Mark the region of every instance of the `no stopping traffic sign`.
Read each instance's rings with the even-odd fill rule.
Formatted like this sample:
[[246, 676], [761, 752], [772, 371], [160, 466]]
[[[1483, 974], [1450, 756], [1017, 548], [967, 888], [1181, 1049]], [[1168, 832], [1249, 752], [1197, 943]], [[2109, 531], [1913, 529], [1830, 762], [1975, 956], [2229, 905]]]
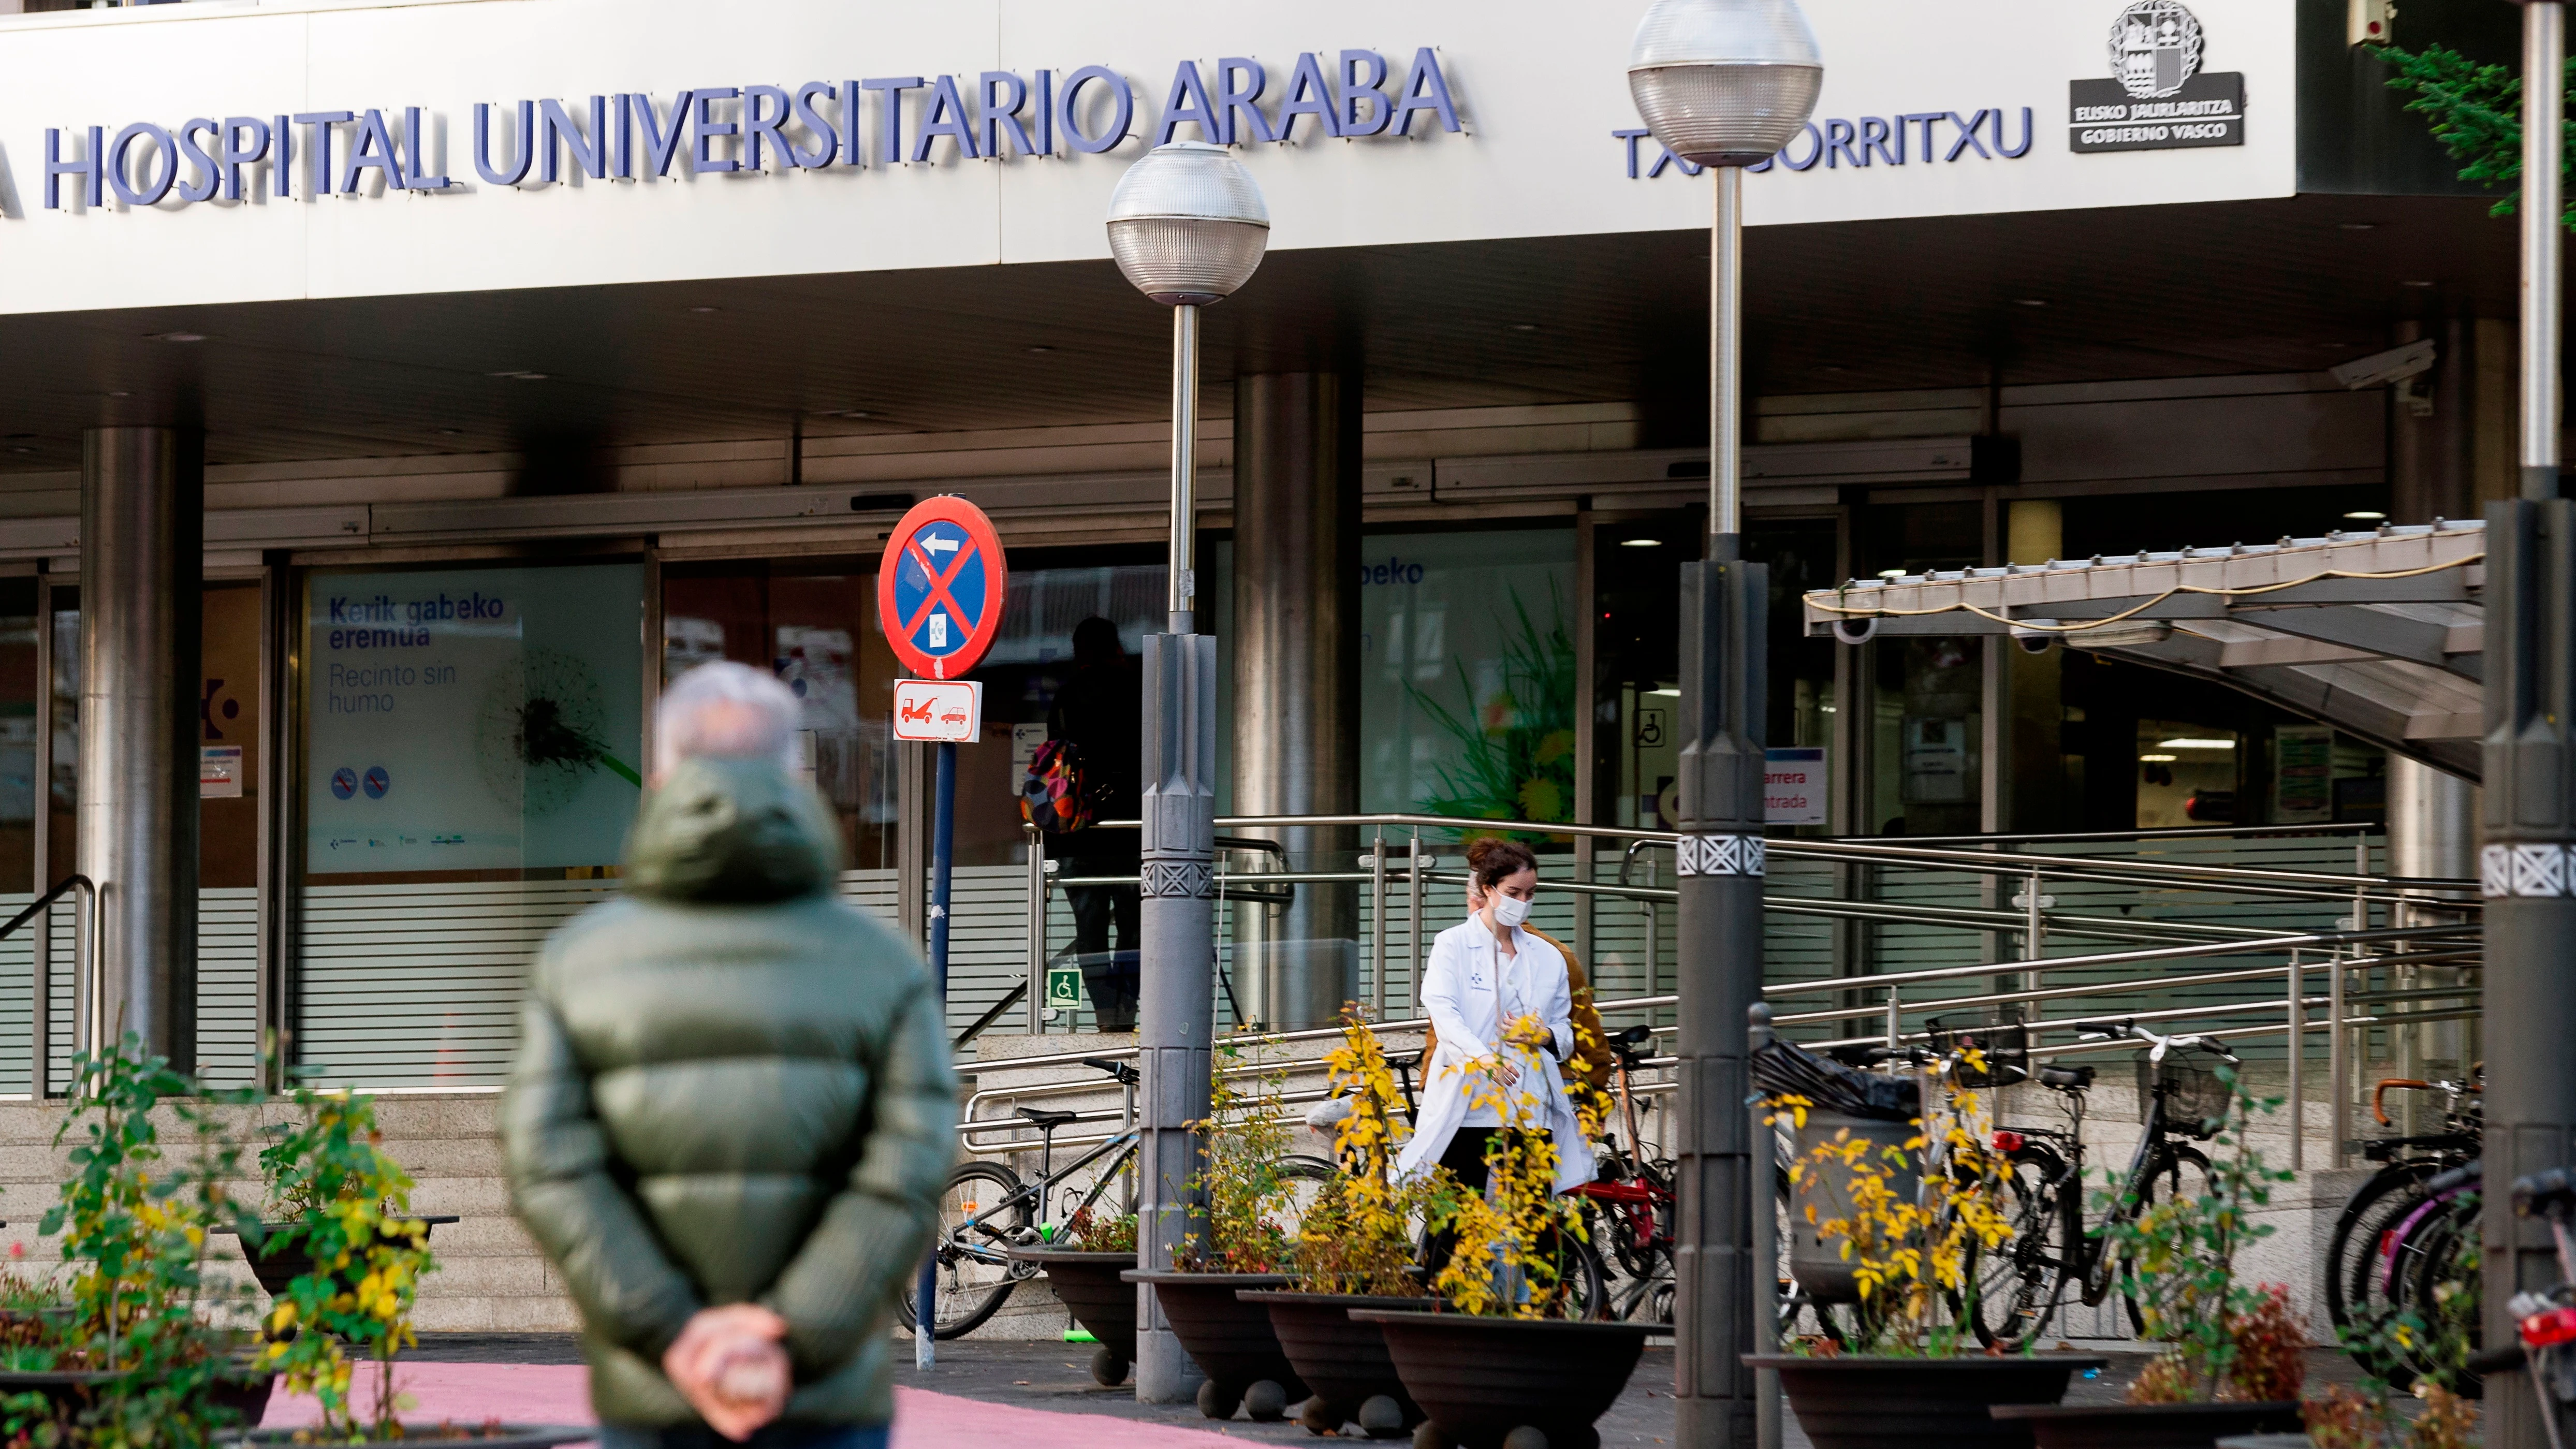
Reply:
[[890, 536], [877, 578], [880, 627], [898, 660], [914, 674], [934, 679], [955, 679], [972, 670], [988, 652], [998, 633], [1006, 594], [1007, 565], [994, 528], [982, 511], [963, 498], [944, 496], [926, 500], [907, 512]]

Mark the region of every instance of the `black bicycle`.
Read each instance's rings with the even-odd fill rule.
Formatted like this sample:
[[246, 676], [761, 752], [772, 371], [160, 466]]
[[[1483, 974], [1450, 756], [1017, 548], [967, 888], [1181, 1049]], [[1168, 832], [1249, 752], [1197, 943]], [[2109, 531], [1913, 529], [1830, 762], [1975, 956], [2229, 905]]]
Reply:
[[1979, 1256], [1974, 1327], [1981, 1343], [2006, 1351], [2018, 1350], [2043, 1336], [2071, 1287], [2086, 1306], [2099, 1305], [2119, 1285], [2133, 1330], [2143, 1332], [2144, 1321], [2112, 1230], [2116, 1224], [2136, 1221], [2160, 1202], [2209, 1192], [2210, 1164], [2194, 1142], [2216, 1135], [2230, 1107], [2228, 1089], [2212, 1070], [2190, 1059], [2199, 1054], [2235, 1067], [2237, 1056], [2201, 1035], [2163, 1036], [2129, 1021], [2110, 1032], [2083, 1034], [2082, 1040], [2134, 1040], [2150, 1048], [2140, 1063], [2141, 1136], [2108, 1214], [2088, 1227], [2084, 1201], [2085, 1146], [2082, 1135], [2087, 1093], [2097, 1079], [2094, 1067], [2038, 1065], [2031, 1078], [2060, 1096], [2068, 1124], [2062, 1128], [2022, 1127], [1996, 1130], [1993, 1145], [2006, 1162], [2001, 1208], [2015, 1235], [2008, 1246]]
[[[1015, 1115], [1040, 1131], [1039, 1174], [1025, 1181], [1004, 1163], [988, 1160], [967, 1161], [952, 1173], [941, 1198], [939, 1230], [933, 1251], [938, 1264], [934, 1338], [947, 1341], [972, 1333], [1000, 1310], [1020, 1283], [1038, 1275], [1039, 1267], [1010, 1257], [1010, 1248], [1038, 1246], [1050, 1231], [1072, 1222], [1123, 1183], [1116, 1216], [1132, 1215], [1136, 1201], [1134, 1163], [1143, 1132], [1132, 1121], [1132, 1092], [1141, 1084], [1137, 1067], [1122, 1061], [1087, 1057], [1082, 1063], [1106, 1074], [1130, 1095], [1130, 1124], [1059, 1170], [1052, 1163], [1054, 1132], [1081, 1119], [1080, 1113], [1021, 1106]], [[1288, 1154], [1274, 1165], [1280, 1180], [1321, 1184], [1334, 1178], [1334, 1166], [1320, 1158]], [[909, 1330], [918, 1323], [917, 1290], [908, 1284], [898, 1307], [898, 1320]]]
[[[2364, 1156], [2382, 1166], [2346, 1201], [2328, 1242], [2326, 1292], [2328, 1313], [2337, 1330], [2372, 1328], [2412, 1309], [2429, 1324], [2472, 1317], [2445, 1308], [2443, 1286], [2473, 1279], [2465, 1264], [2476, 1243], [2481, 1217], [2481, 1090], [2478, 1084], [2391, 1077], [2375, 1085], [2372, 1113], [2382, 1127], [2393, 1125], [2384, 1102], [2390, 1091], [2421, 1090], [2443, 1094], [2443, 1128], [2435, 1133], [2368, 1140], [2358, 1144]], [[2412, 1353], [2383, 1335], [2364, 1332], [2352, 1352], [2378, 1377], [2401, 1380], [2433, 1371], [2437, 1345], [2428, 1342]], [[2466, 1374], [2455, 1387], [2474, 1398], [2483, 1390], [2477, 1375]], [[2474, 1349], [2481, 1336], [2473, 1320], [2462, 1325]]]

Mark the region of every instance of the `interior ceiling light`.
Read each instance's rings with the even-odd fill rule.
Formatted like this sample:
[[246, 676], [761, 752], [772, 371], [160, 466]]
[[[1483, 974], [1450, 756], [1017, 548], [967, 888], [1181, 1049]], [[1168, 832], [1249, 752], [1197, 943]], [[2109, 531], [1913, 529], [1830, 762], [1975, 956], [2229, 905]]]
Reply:
[[2349, 521], [2370, 522], [2374, 523], [2385, 521], [2387, 516], [2384, 512], [2365, 510], [2345, 512], [2341, 517]]
[[128, 391], [110, 391], [105, 395], [112, 399], [124, 399], [129, 398], [133, 395]]
[[2410, 288], [2431, 288], [2437, 284], [2431, 280], [2403, 280], [2399, 285]]
[[714, 306], [694, 306], [687, 309], [692, 313], [701, 315], [718, 313], [721, 309]]
[[1893, 568], [1879, 571], [1877, 577], [1890, 580], [1901, 578], [1905, 576], [1905, 571], [1901, 568]]
[[436, 430], [439, 434], [449, 436], [461, 436], [463, 432], [461, 428], [443, 427]]
[[2207, 738], [2182, 737], [2162, 740], [2159, 747], [2166, 749], [2213, 750], [2233, 750], [2237, 742], [2232, 738]]
[[2139, 755], [2139, 760], [2143, 763], [2173, 763], [2178, 761], [2178, 756], [2168, 753], [2148, 753]]
[[201, 342], [207, 339], [204, 334], [184, 331], [173, 331], [146, 335], [148, 340], [154, 340], [169, 343], [184, 344]]
[[1511, 324], [1511, 330], [1524, 333], [1534, 332], [1540, 330], [1538, 324], [1525, 322]]
[[2339, 224], [2339, 229], [2350, 232], [2365, 232], [2375, 230], [2377, 223], [2361, 222], [2345, 222]]
[[488, 378], [529, 381], [547, 380], [547, 374], [530, 370], [518, 369], [511, 369], [486, 373]]
[[1030, 345], [1025, 350], [1031, 354], [1044, 354], [1053, 352], [1055, 348], [1050, 345]]
[[1653, 548], [1662, 546], [1662, 540], [1654, 538], [1631, 538], [1622, 541], [1622, 546], [1633, 548]]
[[1680, 694], [1679, 687], [1660, 687], [1648, 692], [1651, 696], [1679, 698]]
[[2034, 308], [2043, 308], [2050, 305], [2046, 299], [2028, 298], [2015, 299], [2015, 304], [2023, 307]]

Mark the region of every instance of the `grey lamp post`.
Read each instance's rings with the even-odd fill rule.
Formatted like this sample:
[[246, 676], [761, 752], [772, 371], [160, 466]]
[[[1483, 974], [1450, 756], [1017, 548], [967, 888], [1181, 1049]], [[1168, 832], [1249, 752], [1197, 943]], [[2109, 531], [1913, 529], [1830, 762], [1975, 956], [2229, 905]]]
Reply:
[[1776, 154], [1806, 123], [1823, 81], [1819, 48], [1794, 0], [1655, 0], [1637, 28], [1627, 73], [1637, 109], [1658, 140], [1683, 160], [1713, 168], [1710, 529], [1707, 560], [1682, 568], [1677, 966], [1679, 1121], [1676, 1253], [1676, 1444], [1684, 1449], [1754, 1444], [1760, 1429], [1754, 1376], [1738, 1356], [1759, 1348], [1755, 1285], [1753, 1213], [1771, 1211], [1768, 1175], [1754, 1173], [1745, 1063], [1747, 1009], [1759, 1001], [1763, 979], [1764, 765], [1767, 569], [1742, 559], [1740, 478], [1742, 213], [1740, 169]]
[[[1139, 1159], [1139, 1267], [1167, 1271], [1196, 1211], [1192, 1190], [1200, 1146], [1185, 1125], [1209, 1110], [1212, 1041], [1216, 640], [1197, 631], [1195, 613], [1193, 450], [1195, 441], [1199, 308], [1224, 300], [1250, 279], [1265, 255], [1269, 218], [1257, 185], [1230, 150], [1202, 143], [1176, 142], [1154, 148], [1129, 168], [1113, 193], [1108, 222], [1111, 250], [1124, 276], [1149, 298], [1173, 307], [1173, 436], [1167, 632], [1145, 639], [1139, 1022], [1144, 1134]], [[1136, 1393], [1141, 1401], [1167, 1403], [1191, 1399], [1201, 1380], [1147, 1285], [1140, 1285]]]
[[[2548, 1233], [2508, 1209], [2507, 1187], [2517, 1177], [2569, 1163], [2576, 1126], [2576, 1057], [2566, 1045], [2576, 1029], [2576, 978], [2567, 970], [2566, 943], [2576, 931], [2576, 710], [2576, 623], [2569, 590], [2576, 587], [2576, 503], [2560, 496], [2563, 85], [2531, 81], [2564, 74], [2564, 6], [2545, 0], [2525, 5], [2521, 309], [2520, 498], [2488, 505], [2488, 625], [2481, 872], [2485, 930], [2488, 1209], [2482, 1214], [2484, 1343], [2513, 1343], [2515, 1293], [2546, 1290], [2559, 1276]], [[2530, 1369], [2517, 1369], [2488, 1376], [2489, 1443], [2500, 1449], [2548, 1449], [2560, 1440], [2528, 1385]]]

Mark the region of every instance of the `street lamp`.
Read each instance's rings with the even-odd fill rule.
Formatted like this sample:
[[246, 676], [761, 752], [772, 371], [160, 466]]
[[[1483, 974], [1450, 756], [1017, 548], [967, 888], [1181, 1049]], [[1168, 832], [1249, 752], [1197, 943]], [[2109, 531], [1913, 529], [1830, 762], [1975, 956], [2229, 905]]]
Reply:
[[[2525, 83], [2523, 90], [2520, 460], [2519, 498], [2487, 505], [2486, 668], [2480, 878], [2483, 897], [2488, 1207], [2482, 1215], [2483, 1330], [2486, 1345], [2515, 1344], [2516, 1294], [2546, 1291], [2560, 1278], [2549, 1234], [2507, 1208], [2507, 1187], [2519, 1177], [2569, 1164], [2576, 1125], [2576, 1060], [2565, 1047], [2576, 1018], [2576, 978], [2567, 970], [2566, 943], [2576, 931], [2576, 794], [2569, 771], [2576, 733], [2568, 703], [2576, 682], [2576, 505], [2561, 495], [2561, 431], [2563, 86]], [[2488, 1374], [2488, 1442], [2500, 1449], [2547, 1449], [2563, 1441], [2552, 1392], [2532, 1394], [2522, 1381], [2539, 1371], [2536, 1364], [2497, 1368]], [[2524, 77], [2562, 77], [2567, 59], [2564, 6], [2542, 0], [2524, 5]]]
[[1805, 126], [1822, 84], [1823, 60], [1795, 0], [1654, 0], [1635, 32], [1628, 75], [1634, 104], [1658, 141], [1683, 160], [1715, 169], [1711, 262], [1711, 457], [1708, 559], [1682, 570], [1676, 1049], [1683, 1137], [1677, 1148], [1676, 1444], [1690, 1449], [1776, 1443], [1777, 1415], [1758, 1410], [1755, 1379], [1737, 1355], [1767, 1344], [1755, 1286], [1773, 1265], [1755, 1262], [1754, 1219], [1772, 1214], [1771, 1172], [1755, 1166], [1745, 1058], [1747, 1011], [1761, 1000], [1763, 976], [1764, 736], [1767, 569], [1742, 559], [1740, 474], [1742, 213], [1740, 168], [1774, 156]]
[[[1261, 263], [1268, 239], [1268, 215], [1257, 185], [1230, 150], [1201, 142], [1175, 142], [1154, 148], [1130, 167], [1113, 192], [1108, 221], [1110, 248], [1124, 276], [1149, 298], [1173, 307], [1173, 431], [1167, 632], [1144, 639], [1144, 743], [1141, 853], [1139, 1040], [1144, 1105], [1139, 1160], [1139, 1267], [1164, 1272], [1191, 1228], [1199, 1146], [1186, 1124], [1209, 1113], [1212, 1034], [1216, 641], [1195, 629], [1193, 461], [1198, 377], [1198, 312], [1239, 290]], [[1191, 1398], [1202, 1377], [1171, 1331], [1150, 1283], [1140, 1284], [1136, 1390], [1140, 1402], [1171, 1403]]]

